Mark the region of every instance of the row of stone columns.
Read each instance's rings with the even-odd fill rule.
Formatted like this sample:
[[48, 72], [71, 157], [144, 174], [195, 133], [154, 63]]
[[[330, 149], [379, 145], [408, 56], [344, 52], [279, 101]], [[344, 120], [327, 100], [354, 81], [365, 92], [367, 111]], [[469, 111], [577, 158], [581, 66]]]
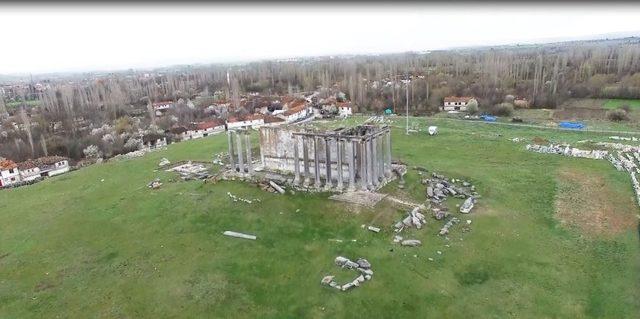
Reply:
[[254, 173], [253, 167], [250, 134], [248, 130], [230, 130], [227, 132], [228, 138], [228, 143], [230, 164], [232, 169], [243, 174], [247, 172], [250, 176]]
[[[294, 183], [299, 185], [301, 182], [305, 187], [310, 187], [313, 179], [313, 186], [317, 188], [324, 187], [325, 190], [342, 190], [346, 183], [349, 190], [354, 190], [358, 188], [369, 190], [377, 189], [385, 180], [391, 177], [391, 158], [390, 131], [387, 127], [383, 130], [363, 137], [320, 136], [299, 134], [293, 136], [294, 142]], [[324, 183], [321, 177], [321, 166], [319, 146], [324, 144], [325, 148], [324, 164], [325, 162]], [[344, 171], [344, 158], [348, 167], [348, 180], [345, 180]], [[302, 171], [300, 161], [300, 141], [302, 145]], [[332, 160], [332, 149], [336, 150], [335, 154], [337, 158]], [[335, 162], [335, 176], [332, 168]], [[310, 160], [310, 151], [314, 160]]]

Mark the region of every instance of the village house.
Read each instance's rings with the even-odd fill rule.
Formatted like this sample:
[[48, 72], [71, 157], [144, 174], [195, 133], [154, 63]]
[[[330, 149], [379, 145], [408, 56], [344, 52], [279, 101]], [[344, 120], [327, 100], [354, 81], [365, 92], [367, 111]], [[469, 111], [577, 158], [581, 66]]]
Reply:
[[295, 100], [289, 104], [288, 110], [278, 115], [288, 123], [291, 123], [305, 118], [314, 113], [307, 106], [305, 100]]
[[168, 131], [165, 131], [165, 133], [169, 133], [173, 135], [175, 139], [180, 140], [184, 140], [186, 136], [186, 134], [185, 133], [189, 130], [184, 126], [173, 126], [175, 127], [171, 127]]
[[17, 183], [21, 181], [18, 167], [16, 163], [8, 159], [0, 158], [0, 187], [4, 187], [12, 185]]
[[28, 161], [21, 162], [17, 164], [18, 166], [21, 182], [29, 182], [37, 179], [41, 177], [40, 170], [35, 161], [31, 160], [26, 160]]
[[350, 102], [339, 102], [337, 103], [338, 115], [341, 117], [347, 117], [352, 115], [353, 114], [351, 104]]
[[175, 132], [171, 131], [178, 136], [182, 140], [187, 140], [196, 139], [204, 137], [221, 132], [225, 130], [225, 123], [221, 120], [216, 119], [198, 123], [193, 123], [186, 127], [182, 127], [176, 128]]
[[53, 176], [65, 173], [70, 170], [69, 162], [66, 158], [59, 156], [48, 156], [39, 158], [34, 161], [40, 170], [40, 174], [42, 177]]
[[473, 99], [473, 97], [462, 97], [450, 96], [444, 98], [444, 102], [443, 106], [440, 110], [447, 111], [466, 111], [469, 101]]
[[265, 124], [263, 115], [257, 114], [254, 114], [241, 118], [232, 117], [227, 120], [227, 129], [234, 129], [248, 127], [256, 128], [264, 125]]
[[172, 101], [163, 101], [161, 102], [157, 102], [152, 104], [152, 107], [156, 115], [159, 116], [163, 115], [164, 113], [173, 107], [174, 102]]

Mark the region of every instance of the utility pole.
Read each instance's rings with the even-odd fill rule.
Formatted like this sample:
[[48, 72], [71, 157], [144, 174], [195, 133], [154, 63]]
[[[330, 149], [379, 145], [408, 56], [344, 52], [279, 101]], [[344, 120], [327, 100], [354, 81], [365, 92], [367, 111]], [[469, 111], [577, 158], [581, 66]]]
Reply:
[[[409, 135], [409, 113], [408, 109], [409, 101], [409, 87], [408, 83], [404, 84], [406, 85], [406, 135]], [[408, 75], [407, 77], [407, 82], [408, 80]]]

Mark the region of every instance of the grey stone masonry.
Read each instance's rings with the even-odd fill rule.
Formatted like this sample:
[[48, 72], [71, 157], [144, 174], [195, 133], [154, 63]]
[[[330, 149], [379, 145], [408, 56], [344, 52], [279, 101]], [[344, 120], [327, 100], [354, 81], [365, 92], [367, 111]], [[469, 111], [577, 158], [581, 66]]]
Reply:
[[[392, 178], [390, 146], [390, 132], [388, 126], [368, 125], [361, 125], [352, 127], [340, 128], [328, 131], [320, 131], [311, 127], [288, 126], [280, 127], [260, 127], [260, 151], [262, 165], [259, 172], [271, 172], [279, 174], [292, 175], [289, 179], [294, 185], [306, 188], [312, 187], [317, 190], [333, 191], [356, 190], [376, 190]], [[242, 133], [236, 132], [229, 135], [230, 152], [241, 168], [238, 169], [243, 173], [246, 166], [251, 173], [253, 169], [241, 154], [236, 149], [242, 149], [241, 141], [232, 135]], [[246, 160], [250, 161], [251, 157], [249, 136], [245, 136]]]

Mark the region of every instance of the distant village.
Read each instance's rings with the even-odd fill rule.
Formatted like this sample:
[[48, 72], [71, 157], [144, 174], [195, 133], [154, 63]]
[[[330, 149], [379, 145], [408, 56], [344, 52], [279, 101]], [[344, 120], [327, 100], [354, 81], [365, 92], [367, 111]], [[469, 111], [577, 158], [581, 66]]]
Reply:
[[[356, 108], [343, 92], [336, 90], [325, 90], [322, 95], [320, 91], [296, 93], [282, 96], [266, 96], [258, 94], [249, 94], [238, 98], [240, 108], [254, 110], [254, 113], [239, 115], [233, 112], [233, 101], [220, 96], [224, 96], [224, 92], [215, 92], [213, 101], [204, 110], [205, 114], [210, 114], [209, 118], [184, 125], [173, 124], [169, 129], [159, 131], [141, 130], [138, 138], [131, 136], [126, 143], [133, 144], [130, 151], [152, 150], [164, 147], [168, 144], [207, 137], [231, 130], [242, 128], [256, 129], [260, 127], [304, 123], [314, 119], [333, 118], [345, 118], [354, 114]], [[15, 163], [10, 159], [0, 158], [0, 188], [14, 187], [35, 183], [45, 178], [65, 173], [76, 167], [81, 167], [102, 160], [103, 155], [98, 148], [91, 145], [84, 150], [84, 159], [77, 162], [75, 166], [71, 166], [72, 159], [60, 156], [47, 156]], [[190, 108], [195, 108], [194, 101], [181, 99], [177, 101], [169, 101], [149, 102], [148, 107], [154, 121], [161, 121], [168, 117], [174, 117], [173, 122], [176, 122], [175, 111], [181, 104]], [[465, 97], [451, 96], [444, 99], [440, 110], [453, 113], [467, 111], [468, 105], [475, 97]], [[97, 128], [81, 118], [74, 118], [80, 130], [88, 130], [93, 134], [99, 134], [104, 139], [109, 137], [104, 132], [110, 129], [108, 125]], [[132, 118], [148, 116], [147, 112], [139, 111], [128, 114]], [[11, 122], [15, 130], [24, 130], [24, 123]], [[385, 115], [393, 114], [391, 108], [386, 108]], [[36, 85], [38, 91], [47, 89], [42, 85]], [[53, 123], [54, 129], [62, 124]], [[37, 125], [37, 121], [30, 124]]]
[[[163, 131], [144, 131], [140, 134], [140, 138], [131, 137], [129, 141], [138, 141], [131, 150], [151, 150], [163, 147], [171, 143], [202, 138], [238, 128], [251, 128], [255, 129], [264, 126], [271, 126], [301, 123], [317, 118], [349, 117], [353, 114], [352, 105], [343, 92], [334, 92], [326, 98], [318, 98], [318, 91], [306, 94], [302, 93], [283, 96], [261, 96], [256, 94], [244, 96], [238, 100], [242, 108], [256, 110], [252, 114], [228, 116], [231, 112], [232, 102], [225, 99], [218, 99], [204, 110], [211, 114], [210, 118], [185, 125], [174, 125]], [[31, 159], [17, 163], [10, 159], [0, 158], [0, 188], [14, 187], [31, 184], [48, 177], [66, 173], [72, 169], [69, 158], [58, 156], [45, 156], [33, 160]], [[153, 113], [154, 120], [159, 121], [166, 117], [171, 117], [181, 101], [162, 101], [149, 103], [149, 108]], [[84, 150], [86, 158], [91, 162], [101, 160], [100, 151], [95, 148], [88, 148]], [[106, 125], [101, 128], [94, 128], [80, 118], [75, 119], [80, 125], [80, 129], [89, 130], [96, 134], [105, 129]], [[24, 123], [12, 122], [13, 128], [17, 130], [25, 130]], [[146, 112], [131, 113], [132, 118], [147, 116]], [[87, 164], [87, 160], [83, 160], [77, 163], [78, 168]], [[187, 106], [193, 108], [193, 103], [189, 99]], [[42, 86], [38, 85], [38, 90], [44, 90]]]

